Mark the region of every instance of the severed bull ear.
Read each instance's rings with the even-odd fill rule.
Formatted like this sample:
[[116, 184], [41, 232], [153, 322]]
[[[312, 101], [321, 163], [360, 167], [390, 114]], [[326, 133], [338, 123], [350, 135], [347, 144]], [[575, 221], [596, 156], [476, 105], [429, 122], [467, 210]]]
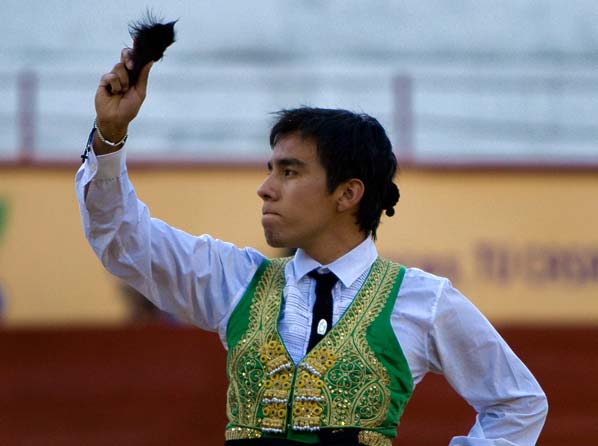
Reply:
[[151, 61], [157, 61], [162, 58], [167, 47], [174, 43], [175, 39], [175, 33], [174, 26], [178, 20], [166, 23], [157, 18], [148, 10], [145, 17], [138, 21], [132, 22], [129, 26], [129, 31], [133, 40], [132, 57], [134, 66], [132, 70], [128, 70], [129, 78], [129, 85], [132, 86], [136, 84], [141, 70], [145, 65]]

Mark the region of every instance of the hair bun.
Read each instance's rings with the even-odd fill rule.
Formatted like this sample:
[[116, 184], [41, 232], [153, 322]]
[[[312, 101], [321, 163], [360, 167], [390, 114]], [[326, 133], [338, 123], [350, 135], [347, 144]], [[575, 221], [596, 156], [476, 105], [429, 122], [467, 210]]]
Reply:
[[386, 194], [385, 201], [383, 205], [385, 210], [385, 214], [391, 218], [395, 213], [394, 207], [398, 202], [400, 198], [400, 193], [398, 188], [395, 183], [391, 182]]

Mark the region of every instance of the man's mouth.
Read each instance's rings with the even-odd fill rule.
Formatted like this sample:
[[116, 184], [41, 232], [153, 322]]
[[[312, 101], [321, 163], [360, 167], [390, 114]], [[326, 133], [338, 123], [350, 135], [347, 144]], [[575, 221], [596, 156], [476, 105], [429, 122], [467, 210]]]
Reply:
[[276, 215], [278, 216], [279, 214], [275, 212], [268, 210], [262, 210], [262, 214], [263, 216], [268, 215]]

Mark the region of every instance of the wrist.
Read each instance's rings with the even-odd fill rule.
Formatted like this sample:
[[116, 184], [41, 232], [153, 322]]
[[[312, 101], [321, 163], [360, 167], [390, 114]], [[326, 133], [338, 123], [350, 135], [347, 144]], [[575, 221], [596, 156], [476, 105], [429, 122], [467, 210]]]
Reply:
[[128, 125], [115, 124], [113, 123], [104, 121], [100, 119], [96, 118], [94, 122], [94, 126], [99, 129], [101, 134], [106, 140], [114, 142], [120, 141], [127, 133], [128, 129]]
[[96, 121], [94, 123], [94, 129], [93, 144], [94, 152], [99, 155], [110, 153], [121, 149], [124, 145], [128, 136], [126, 127], [118, 127], [102, 124]]

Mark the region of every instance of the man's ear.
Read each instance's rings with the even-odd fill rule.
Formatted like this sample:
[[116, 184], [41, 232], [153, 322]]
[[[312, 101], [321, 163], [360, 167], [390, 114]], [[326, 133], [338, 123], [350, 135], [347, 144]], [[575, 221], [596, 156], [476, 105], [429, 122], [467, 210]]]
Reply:
[[365, 187], [361, 180], [354, 178], [339, 185], [337, 189], [338, 194], [337, 205], [337, 210], [340, 212], [344, 212], [356, 208], [364, 195]]

